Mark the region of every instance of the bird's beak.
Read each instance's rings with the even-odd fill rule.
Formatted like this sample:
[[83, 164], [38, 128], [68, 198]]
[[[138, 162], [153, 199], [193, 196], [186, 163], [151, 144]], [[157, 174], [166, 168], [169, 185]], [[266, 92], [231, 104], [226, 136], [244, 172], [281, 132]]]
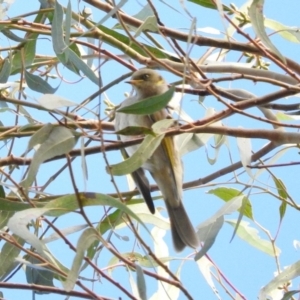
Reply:
[[142, 81], [143, 83], [143, 80], [131, 80], [124, 82], [130, 84], [134, 86], [138, 86]]

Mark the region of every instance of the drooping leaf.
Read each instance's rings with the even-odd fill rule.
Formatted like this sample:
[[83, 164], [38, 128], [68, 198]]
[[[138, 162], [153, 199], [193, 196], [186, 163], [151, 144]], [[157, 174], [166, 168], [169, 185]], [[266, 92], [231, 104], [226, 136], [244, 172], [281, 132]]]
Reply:
[[147, 160], [154, 152], [161, 142], [164, 137], [163, 133], [162, 135], [156, 136], [151, 135], [147, 135], [136, 152], [130, 157], [124, 161], [120, 163], [111, 165], [106, 169], [108, 173], [112, 173], [111, 174], [116, 176], [120, 176], [132, 173], [133, 172], [143, 165]]
[[254, 177], [249, 166], [251, 165], [252, 157], [252, 149], [251, 140], [248, 138], [237, 137], [237, 143], [241, 160], [243, 166], [250, 178], [254, 178]]
[[72, 266], [67, 276], [66, 280], [62, 281], [63, 286], [66, 291], [71, 291], [74, 287], [80, 273], [80, 269], [82, 264], [85, 252], [88, 248], [95, 240], [99, 239], [99, 236], [94, 228], [88, 228], [83, 232], [78, 240], [76, 250], [76, 254], [72, 264]]
[[282, 202], [279, 209], [280, 216], [280, 220], [282, 220], [285, 214], [287, 206], [287, 202], [286, 201], [288, 198], [287, 190], [285, 185], [284, 184], [281, 179], [278, 178], [273, 175], [272, 176], [273, 180], [276, 186], [278, 194], [283, 200], [281, 200]]
[[270, 19], [266, 19], [265, 18], [264, 23], [266, 27], [274, 30], [275, 31], [282, 37], [288, 41], [296, 43], [299, 43], [300, 41], [300, 35], [299, 28], [286, 26], [279, 22], [275, 20]]
[[25, 70], [25, 79], [27, 84], [29, 88], [35, 91], [46, 94], [51, 94], [55, 93], [58, 88], [52, 88], [50, 84], [39, 76], [32, 74]]
[[300, 290], [292, 290], [294, 291], [289, 291], [284, 293], [284, 297], [280, 300], [287, 300], [294, 299], [293, 297], [292, 299], [293, 295], [300, 293]]
[[229, 201], [235, 197], [240, 196], [238, 195], [243, 195], [247, 200], [246, 206], [244, 210], [244, 215], [253, 220], [252, 206], [250, 200], [238, 190], [233, 188], [221, 187], [214, 189], [208, 191], [209, 194], [212, 194], [227, 202], [228, 201]]
[[70, 48], [66, 48], [64, 52], [67, 58], [67, 62], [69, 62], [79, 70], [88, 78], [94, 83], [97, 85], [99, 85], [99, 78], [96, 76], [94, 71]]
[[11, 72], [11, 63], [9, 59], [5, 59], [2, 63], [2, 67], [0, 73], [0, 83], [5, 83], [7, 82]]
[[33, 219], [35, 219], [39, 217], [49, 209], [41, 208], [32, 208], [17, 212], [10, 218], [7, 224], [8, 228], [15, 234], [21, 237], [28, 243], [35, 248], [38, 253], [45, 258], [49, 260], [49, 254], [45, 245], [38, 237], [28, 230], [27, 224]]
[[[4, 282], [5, 278], [20, 264], [16, 261], [16, 258], [19, 254], [21, 252], [21, 248], [17, 247], [12, 243], [8, 242], [5, 242], [1, 250], [0, 255], [0, 262], [1, 266], [0, 271], [0, 280]], [[18, 236], [14, 235], [12, 237], [15, 242], [22, 246], [25, 244], [25, 240]]]
[[286, 64], [285, 58], [283, 56], [279, 51], [274, 45], [266, 33], [264, 23], [263, 8], [264, 4], [264, 0], [253, 0], [253, 1], [249, 9], [249, 16], [254, 30], [257, 36], [261, 39], [262, 43], [266, 46], [275, 54]]
[[69, 42], [71, 31], [72, 13], [72, 9], [70, 0], [69, 0], [67, 5], [66, 12], [66, 16], [64, 24], [65, 32], [65, 36], [64, 40], [66, 45], [69, 45], [70, 41]]
[[65, 107], [75, 106], [78, 104], [60, 96], [56, 95], [49, 94], [45, 94], [37, 100], [40, 105], [45, 107], [46, 108], [51, 110], [60, 108]]
[[141, 300], [147, 300], [147, 292], [146, 283], [143, 270], [140, 266], [139, 264], [135, 264], [136, 268], [137, 284], [139, 296]]
[[197, 235], [199, 239], [203, 244], [200, 251], [195, 255], [194, 259], [195, 261], [199, 260], [202, 256], [206, 254], [208, 250], [212, 247], [218, 234], [224, 223], [224, 216], [222, 216], [217, 218], [214, 222], [210, 222], [209, 224], [199, 224], [201, 225], [197, 227]]
[[63, 16], [64, 14], [62, 6], [57, 2], [59, 1], [55, 1], [55, 7], [54, 11], [53, 20], [51, 28], [51, 32], [53, 45], [53, 48], [56, 54], [58, 55], [63, 53], [67, 47], [67, 46], [64, 39], [63, 22]]
[[[37, 267], [38, 268], [34, 268], [33, 265], [37, 265], [41, 263], [38, 259], [32, 256], [30, 256], [29, 258], [28, 256], [28, 261], [32, 264], [30, 265], [26, 265], [26, 278], [28, 283], [31, 284], [36, 284], [42, 286], [49, 286], [54, 287], [53, 278], [54, 280], [54, 274], [53, 272], [46, 269]], [[46, 292], [41, 290], [36, 291], [36, 293], [41, 294], [48, 294], [51, 292]]]
[[291, 280], [299, 276], [300, 274], [300, 261], [297, 261], [297, 262], [291, 265], [286, 268], [279, 274], [260, 290], [259, 296], [258, 299], [260, 300], [264, 300], [268, 298], [269, 293], [273, 292], [272, 291], [276, 290], [281, 286]]
[[15, 74], [20, 71], [22, 66], [25, 68], [31, 66], [34, 60], [36, 51], [36, 43], [37, 35], [34, 36], [33, 36], [25, 43], [24, 47], [17, 51], [16, 52], [12, 57], [11, 70], [11, 74]]
[[[276, 254], [275, 252], [274, 254], [274, 249], [272, 244], [270, 241], [264, 240], [258, 235], [258, 231], [254, 228], [249, 225], [249, 222], [241, 221], [238, 227], [236, 232], [238, 236], [252, 246], [260, 250], [261, 251], [266, 253], [271, 256], [278, 256], [281, 252], [279, 248], [275, 247]], [[236, 228], [237, 221], [235, 220], [226, 220], [225, 222]]]
[[[40, 164], [46, 160], [54, 157], [60, 155], [65, 154], [72, 150], [75, 145], [77, 141], [77, 137], [74, 134], [74, 132], [65, 127], [60, 126], [52, 128], [48, 136], [41, 135], [44, 141], [40, 146], [34, 155], [32, 159], [32, 163], [30, 165], [27, 176], [20, 184], [24, 187], [29, 187], [35, 178], [39, 168]], [[33, 142], [29, 142], [30, 145]]]
[[[153, 154], [156, 149], [160, 144], [164, 137], [164, 135], [162, 132], [172, 124], [173, 124], [173, 120], [166, 119], [155, 123], [152, 125], [153, 131], [159, 133], [157, 136], [147, 135], [141, 144], [136, 152], [130, 157], [124, 161], [120, 163], [112, 165], [107, 167], [107, 171], [113, 175], [120, 176], [132, 173], [144, 164], [149, 157]], [[159, 134], [160, 129], [163, 131]]]

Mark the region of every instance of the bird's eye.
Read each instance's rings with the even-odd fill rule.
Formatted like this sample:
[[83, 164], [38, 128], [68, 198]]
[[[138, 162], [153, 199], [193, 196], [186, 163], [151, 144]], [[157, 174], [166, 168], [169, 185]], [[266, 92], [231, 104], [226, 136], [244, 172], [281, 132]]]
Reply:
[[141, 76], [144, 81], [145, 79], [145, 81], [149, 79], [150, 75], [148, 74], [144, 74]]

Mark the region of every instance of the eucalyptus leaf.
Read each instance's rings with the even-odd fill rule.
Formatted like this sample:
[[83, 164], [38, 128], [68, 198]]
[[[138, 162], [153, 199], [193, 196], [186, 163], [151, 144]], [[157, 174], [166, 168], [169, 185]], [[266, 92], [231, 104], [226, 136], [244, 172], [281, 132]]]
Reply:
[[138, 114], [142, 115], [153, 114], [153, 113], [162, 109], [165, 108], [172, 98], [175, 90], [175, 86], [171, 86], [169, 90], [164, 93], [160, 95], [147, 98], [140, 101], [131, 105], [126, 106], [121, 108], [116, 111], [119, 112], [130, 114]]
[[286, 64], [286, 61], [282, 54], [279, 51], [271, 41], [267, 34], [266, 33], [264, 23], [263, 8], [264, 4], [264, 0], [253, 0], [251, 5], [249, 9], [249, 16], [254, 30], [257, 36], [261, 39], [262, 43], [266, 46], [275, 54], [281, 59], [284, 64]]
[[27, 84], [29, 88], [35, 91], [42, 93], [46, 93], [51, 94], [55, 93], [58, 88], [52, 88], [48, 82], [43, 79], [39, 76], [32, 74], [25, 70], [25, 79]]
[[[41, 269], [32, 267], [32, 265], [26, 265], [26, 278], [28, 283], [31, 284], [35, 284], [43, 286], [47, 286], [54, 287], [54, 283], [53, 282], [54, 276], [53, 272], [45, 269]], [[37, 265], [41, 263], [37, 258], [31, 256], [27, 259], [34, 265], [35, 264]], [[35, 293], [42, 294], [48, 294], [51, 292], [47, 292], [40, 290], [39, 290]]]
[[67, 47], [67, 46], [64, 39], [63, 24], [63, 16], [64, 14], [62, 6], [57, 2], [59, 1], [55, 1], [55, 7], [54, 11], [53, 20], [51, 28], [51, 33], [52, 37], [53, 47], [54, 50], [57, 55], [63, 53]]
[[198, 226], [197, 229], [197, 235], [199, 239], [199, 241], [203, 242], [203, 244], [200, 251], [195, 255], [194, 260], [196, 261], [198, 260], [206, 254], [208, 250], [212, 247], [215, 241], [218, 234], [224, 223], [224, 216], [219, 216], [215, 221], [208, 224]]
[[268, 299], [268, 295], [274, 290], [291, 280], [299, 276], [300, 274], [300, 261], [298, 260], [297, 262], [291, 265], [286, 268], [266, 285], [261, 289], [259, 295], [258, 300], [263, 300]]
[[9, 59], [5, 59], [2, 63], [2, 67], [0, 73], [0, 83], [5, 83], [7, 82], [11, 72], [11, 61]]
[[99, 238], [99, 236], [94, 228], [88, 228], [83, 232], [78, 240], [76, 250], [76, 254], [72, 264], [72, 266], [67, 276], [66, 280], [62, 281], [63, 286], [66, 291], [71, 291], [74, 287], [80, 273], [80, 268], [82, 264], [85, 252], [92, 243]]
[[34, 155], [28, 171], [27, 177], [19, 184], [24, 187], [29, 187], [35, 178], [39, 168], [40, 164], [49, 159], [60, 155], [65, 154], [72, 150], [75, 145], [77, 141], [77, 137], [74, 134], [74, 132], [63, 126], [55, 127], [50, 131], [49, 136], [43, 136], [44, 141], [40, 146]]
[[[237, 228], [236, 232], [238, 236], [252, 246], [269, 255], [274, 257], [279, 255], [281, 251], [277, 246], [273, 247], [272, 243], [268, 240], [264, 240], [258, 235], [258, 231], [254, 228], [249, 225], [249, 222], [241, 221], [240, 221], [239, 225]], [[236, 228], [237, 221], [235, 220], [226, 220], [226, 224], [227, 223]], [[274, 250], [275, 248], [275, 252], [274, 254]]]
[[[5, 278], [20, 264], [16, 261], [16, 258], [19, 254], [21, 252], [21, 248], [15, 246], [13, 243], [6, 241], [3, 245], [3, 246], [0, 253], [0, 266], [1, 264], [0, 273], [0, 280], [4, 282]], [[22, 246], [25, 244], [25, 240], [18, 236], [14, 235], [12, 237], [15, 242]]]

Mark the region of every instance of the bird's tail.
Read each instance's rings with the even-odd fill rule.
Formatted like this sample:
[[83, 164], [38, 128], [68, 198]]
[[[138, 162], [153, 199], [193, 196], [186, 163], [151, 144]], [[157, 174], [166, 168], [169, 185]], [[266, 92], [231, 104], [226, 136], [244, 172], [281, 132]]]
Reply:
[[171, 229], [174, 247], [176, 251], [180, 252], [187, 246], [196, 249], [199, 245], [199, 241], [193, 226], [189, 218], [181, 201], [178, 207], [173, 207], [168, 204], [168, 201], [165, 201], [169, 216], [171, 225]]

